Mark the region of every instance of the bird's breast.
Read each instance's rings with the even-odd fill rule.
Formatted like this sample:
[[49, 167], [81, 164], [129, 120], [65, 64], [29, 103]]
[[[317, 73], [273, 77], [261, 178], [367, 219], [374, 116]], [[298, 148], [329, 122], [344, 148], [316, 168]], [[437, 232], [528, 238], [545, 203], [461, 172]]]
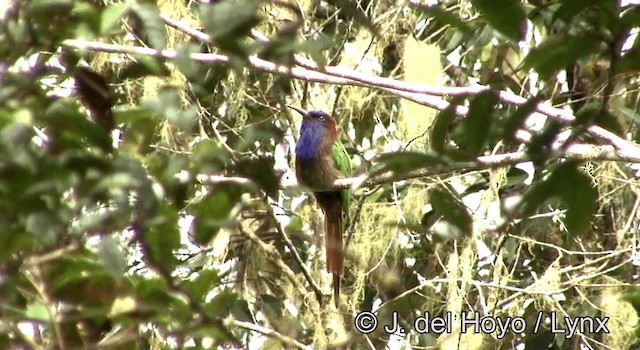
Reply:
[[326, 188], [331, 186], [340, 176], [339, 174], [333, 165], [332, 159], [328, 156], [316, 157], [310, 158], [296, 157], [296, 174], [298, 182], [310, 188]]

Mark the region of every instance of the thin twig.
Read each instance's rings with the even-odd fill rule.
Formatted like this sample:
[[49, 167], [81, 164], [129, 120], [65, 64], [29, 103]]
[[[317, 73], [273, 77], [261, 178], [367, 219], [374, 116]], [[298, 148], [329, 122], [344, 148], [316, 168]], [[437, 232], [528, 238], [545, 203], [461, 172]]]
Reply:
[[[297, 251], [297, 250], [277, 219], [273, 210], [272, 206], [268, 203], [267, 207], [267, 212], [274, 222], [277, 231], [284, 241], [302, 272], [305, 278], [311, 287], [314, 292], [319, 303], [322, 304], [322, 294], [320, 289], [316, 282], [313, 279]], [[269, 198], [264, 199], [268, 202], [268, 199]]]

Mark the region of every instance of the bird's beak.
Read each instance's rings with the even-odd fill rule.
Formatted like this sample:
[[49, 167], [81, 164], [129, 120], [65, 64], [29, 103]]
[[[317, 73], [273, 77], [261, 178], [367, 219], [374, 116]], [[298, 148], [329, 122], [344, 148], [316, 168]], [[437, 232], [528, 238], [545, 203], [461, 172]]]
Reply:
[[304, 118], [307, 114], [307, 112], [303, 109], [295, 107], [290, 105], [286, 105], [286, 107], [290, 108], [301, 114]]

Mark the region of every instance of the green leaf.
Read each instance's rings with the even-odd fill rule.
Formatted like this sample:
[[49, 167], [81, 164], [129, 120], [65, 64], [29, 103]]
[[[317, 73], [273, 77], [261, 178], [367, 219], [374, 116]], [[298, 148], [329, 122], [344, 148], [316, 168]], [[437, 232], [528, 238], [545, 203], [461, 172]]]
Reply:
[[436, 212], [443, 215], [443, 219], [456, 228], [461, 234], [466, 234], [470, 233], [472, 228], [472, 219], [462, 201], [455, 196], [452, 188], [435, 188], [429, 192], [429, 200]]
[[107, 151], [112, 149], [112, 140], [110, 134], [100, 125], [92, 122], [84, 115], [78, 113], [78, 108], [71, 104], [71, 99], [59, 99], [51, 104], [45, 113], [45, 123], [59, 134], [60, 143], [62, 144], [67, 142], [71, 144], [79, 145], [83, 144], [85, 140], [101, 149]]
[[111, 33], [111, 31], [115, 29], [119, 22], [122, 17], [128, 12], [130, 8], [129, 4], [123, 3], [113, 3], [108, 6], [102, 13], [100, 23], [100, 31], [99, 31], [101, 35], [107, 35]]
[[191, 158], [190, 156], [192, 172], [200, 174], [215, 174], [225, 164], [221, 157], [225, 155], [225, 152], [218, 142], [210, 139], [206, 139], [197, 143], [193, 148]]
[[493, 115], [495, 107], [499, 101], [498, 95], [492, 91], [485, 91], [478, 95], [471, 101], [468, 115], [463, 120], [461, 124], [462, 138], [458, 143], [462, 149], [466, 151], [470, 159], [482, 153], [493, 119], [496, 117]]
[[516, 131], [522, 127], [525, 121], [531, 114], [535, 112], [536, 107], [539, 102], [539, 99], [534, 97], [529, 99], [523, 104], [516, 109], [512, 114], [508, 116], [503, 126], [503, 137], [507, 140], [511, 142], [516, 141], [515, 137]]
[[552, 171], [548, 178], [540, 182], [535, 183], [524, 195], [520, 211], [518, 215], [523, 216], [529, 215], [549, 199], [556, 198], [560, 199], [567, 208], [565, 223], [566, 228], [571, 236], [582, 235], [590, 226], [591, 219], [597, 207], [597, 200], [598, 194], [589, 177], [577, 169], [577, 164], [568, 160]]
[[597, 203], [598, 193], [591, 180], [587, 175], [577, 169], [577, 165], [570, 162], [567, 162], [552, 174], [548, 181], [553, 188], [554, 194], [560, 197], [567, 207], [565, 225], [570, 235], [574, 236], [579, 236], [585, 233], [591, 224], [591, 219], [597, 208]]
[[132, 9], [142, 23], [151, 47], [157, 50], [161, 50], [165, 48], [166, 44], [166, 34], [164, 25], [159, 15], [158, 9], [153, 4], [145, 3], [133, 7]]
[[186, 110], [183, 107], [179, 92], [173, 87], [164, 87], [159, 93], [157, 98], [149, 98], [142, 101], [142, 103], [145, 107], [159, 115], [163, 116], [167, 121], [176, 127], [186, 131], [191, 131], [197, 121], [198, 111], [192, 106], [188, 106]]
[[200, 65], [195, 61], [191, 58], [191, 54], [199, 52], [198, 46], [194, 44], [184, 44], [179, 46], [176, 51], [178, 53], [174, 62], [182, 74], [191, 79], [198, 79], [200, 72]]
[[258, 11], [262, 5], [262, 1], [258, 0], [246, 0], [242, 1], [232, 0], [224, 0], [209, 4], [202, 4], [199, 9], [200, 19], [204, 25], [208, 33], [219, 48], [226, 52], [241, 57], [246, 57], [247, 54], [241, 41], [249, 35], [252, 28], [259, 23]]
[[484, 17], [493, 28], [513, 41], [517, 42], [523, 39], [525, 27], [526, 13], [520, 1], [512, 0], [473, 0], [472, 4]]
[[243, 299], [237, 298], [233, 303], [230, 309], [231, 314], [236, 320], [255, 323], [255, 320], [248, 306], [247, 301]]
[[554, 13], [554, 17], [561, 18], [564, 22], [568, 23], [572, 21], [574, 17], [579, 15], [586, 9], [591, 5], [593, 5], [593, 2], [589, 0], [561, 0], [561, 4], [557, 11]]
[[205, 304], [204, 308], [211, 317], [216, 317], [223, 318], [230, 314], [231, 310], [231, 306], [235, 304], [239, 297], [238, 294], [228, 289], [226, 289], [214, 297], [211, 301]]
[[34, 235], [34, 237], [43, 247], [48, 248], [56, 244], [57, 241], [60, 237], [65, 228], [55, 218], [53, 213], [39, 212], [34, 212], [26, 217], [25, 227], [27, 231]]
[[216, 271], [211, 269], [204, 269], [198, 272], [198, 276], [194, 279], [189, 280], [185, 283], [184, 288], [195, 301], [199, 302], [203, 302], [208, 293], [212, 290], [215, 285], [220, 282], [220, 277]]
[[232, 174], [248, 178], [258, 185], [266, 193], [274, 199], [279, 189], [279, 179], [274, 170], [275, 159], [270, 156], [252, 156], [250, 157], [241, 159], [236, 162], [233, 167]]
[[193, 230], [193, 237], [196, 243], [203, 245], [207, 244], [218, 232], [221, 227], [231, 223], [231, 219], [230, 215], [238, 202], [242, 193], [238, 185], [230, 184], [225, 185], [219, 185], [212, 189], [210, 194], [200, 201], [194, 204], [189, 208], [189, 212], [195, 216], [192, 226]]
[[529, 176], [527, 172], [521, 169], [514, 166], [509, 169], [509, 170], [507, 174], [507, 178], [506, 182], [502, 187], [502, 188], [506, 188], [511, 187], [522, 184], [528, 177]]
[[153, 263], [163, 268], [167, 271], [172, 271], [176, 264], [176, 259], [174, 255], [174, 250], [178, 249], [180, 245], [180, 234], [178, 228], [178, 214], [176, 210], [170, 207], [165, 205], [157, 217], [151, 221], [152, 224], [144, 234], [143, 239], [148, 249], [146, 253], [150, 254]]
[[583, 34], [579, 35], [552, 36], [536, 47], [532, 49], [523, 61], [524, 68], [533, 68], [541, 75], [543, 79], [548, 79], [559, 70], [564, 68], [582, 58], [590, 54], [596, 53], [601, 43], [600, 39], [596, 36], [589, 34]]
[[372, 20], [368, 17], [366, 13], [361, 6], [361, 3], [355, 1], [347, 0], [328, 0], [327, 2], [337, 8], [339, 12], [354, 22], [354, 23], [362, 25], [370, 31], [373, 36], [379, 38], [380, 36], [376, 27]]
[[461, 101], [461, 97], [457, 99], [454, 99], [446, 109], [438, 113], [432, 125], [429, 138], [430, 142], [430, 146], [433, 151], [440, 154], [445, 154], [448, 147], [448, 136], [450, 127], [456, 116], [455, 110]]
[[116, 124], [128, 124], [146, 120], [153, 120], [153, 115], [146, 109], [135, 107], [130, 107], [124, 106], [124, 108], [118, 109], [114, 112], [115, 116]]
[[[436, 19], [440, 27], [450, 26], [457, 29], [461, 32], [461, 36], [467, 35], [472, 33], [473, 29], [464, 21], [458, 16], [449, 11], [445, 10], [440, 6], [431, 6], [427, 8], [421, 7], [419, 9], [424, 11], [426, 14], [431, 16]], [[454, 35], [460, 32], [455, 31]]]
[[41, 303], [36, 303], [32, 304], [29, 304], [26, 310], [26, 316], [31, 319], [39, 320], [44, 321], [48, 321], [50, 320], [50, 316], [47, 310], [47, 308], [45, 304]]
[[98, 255], [106, 271], [116, 279], [121, 279], [127, 267], [126, 258], [118, 242], [112, 236], [106, 236], [101, 239], [98, 251]]

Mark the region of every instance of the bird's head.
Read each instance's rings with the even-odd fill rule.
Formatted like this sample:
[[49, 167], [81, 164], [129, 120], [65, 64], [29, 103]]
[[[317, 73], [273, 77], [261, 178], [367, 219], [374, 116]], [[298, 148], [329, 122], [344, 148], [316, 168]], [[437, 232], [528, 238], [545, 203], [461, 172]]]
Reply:
[[311, 110], [307, 111], [303, 109], [288, 105], [287, 107], [291, 108], [303, 116], [303, 125], [308, 124], [321, 126], [325, 129], [335, 132], [336, 128], [336, 124], [334, 118], [328, 114], [322, 111], [316, 110]]
[[300, 137], [296, 151], [297, 155], [305, 158], [309, 158], [313, 156], [318, 152], [330, 152], [331, 148], [336, 140], [337, 136], [336, 124], [334, 118], [325, 112], [314, 110], [307, 111], [293, 106], [286, 106], [300, 113], [303, 117], [300, 133]]

